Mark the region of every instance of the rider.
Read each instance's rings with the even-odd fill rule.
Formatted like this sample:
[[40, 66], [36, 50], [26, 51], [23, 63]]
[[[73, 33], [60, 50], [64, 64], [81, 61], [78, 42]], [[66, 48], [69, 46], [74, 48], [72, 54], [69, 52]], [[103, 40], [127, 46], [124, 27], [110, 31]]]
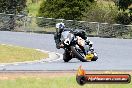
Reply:
[[[61, 37], [61, 33], [65, 30], [67, 30], [67, 27], [66, 29], [64, 23], [60, 22], [62, 23], [57, 23], [56, 26], [56, 32], [54, 36], [54, 39], [56, 44], [56, 48], [59, 49], [64, 47], [64, 46], [60, 39]], [[90, 41], [88, 37], [86, 37], [86, 35], [84, 31], [81, 31], [79, 34], [79, 30], [76, 30], [73, 32], [77, 33], [78, 33], [78, 34], [81, 38], [85, 40], [86, 44], [90, 46], [90, 49], [94, 49], [92, 47], [93, 43]], [[82, 35], [83, 35], [83, 36], [82, 37]]]
[[64, 23], [60, 22], [62, 23], [57, 23], [56, 26], [56, 32], [54, 36], [54, 39], [56, 44], [56, 48], [59, 49], [64, 47], [64, 46], [60, 39], [61, 38], [61, 34], [65, 27]]

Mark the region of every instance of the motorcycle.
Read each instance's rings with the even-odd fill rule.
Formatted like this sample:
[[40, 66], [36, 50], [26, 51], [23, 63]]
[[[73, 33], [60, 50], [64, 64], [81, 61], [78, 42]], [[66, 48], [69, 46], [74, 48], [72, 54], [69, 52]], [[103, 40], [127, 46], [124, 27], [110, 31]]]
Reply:
[[[63, 48], [64, 50], [63, 58], [64, 62], [68, 62], [69, 61], [73, 58], [77, 58], [79, 60], [83, 62], [94, 61], [96, 61], [98, 58], [98, 56], [96, 52], [92, 49], [90, 49], [89, 45], [86, 44], [84, 39], [79, 36], [78, 33], [73, 32], [75, 31], [66, 30], [62, 32], [61, 36], [61, 40], [64, 46]], [[86, 52], [87, 50], [87, 56], [86, 54], [85, 50]]]

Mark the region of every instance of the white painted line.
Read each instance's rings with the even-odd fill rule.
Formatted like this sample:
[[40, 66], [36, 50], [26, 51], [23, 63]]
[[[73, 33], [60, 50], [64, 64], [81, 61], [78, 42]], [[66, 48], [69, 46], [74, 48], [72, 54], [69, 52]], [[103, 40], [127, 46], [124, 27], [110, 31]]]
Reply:
[[53, 62], [58, 61], [63, 59], [63, 55], [58, 53], [55, 53], [60, 57], [57, 59], [52, 59], [44, 62]]
[[0, 65], [0, 67], [4, 67], [6, 65]]
[[16, 64], [12, 64], [15, 65], [20, 65], [18, 63], [14, 63]]

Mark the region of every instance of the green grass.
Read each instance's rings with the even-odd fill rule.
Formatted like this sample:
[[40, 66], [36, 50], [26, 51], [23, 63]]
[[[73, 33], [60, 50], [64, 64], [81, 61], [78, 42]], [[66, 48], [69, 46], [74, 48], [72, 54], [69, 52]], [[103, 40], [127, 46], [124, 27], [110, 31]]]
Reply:
[[76, 79], [75, 76], [65, 76], [63, 77], [53, 77], [55, 78], [49, 77], [50, 78], [46, 77], [43, 78], [42, 76], [41, 78], [37, 77], [29, 77], [21, 78], [4, 80], [0, 80], [0, 88], [132, 88], [132, 83], [128, 84], [86, 84], [82, 86], [78, 85], [75, 79]]
[[47, 58], [48, 56], [48, 54], [47, 53], [43, 53], [39, 51], [33, 49], [27, 48], [16, 46], [2, 45], [0, 45], [0, 63], [4, 63], [15, 62], [30, 61], [37, 60], [44, 58]]

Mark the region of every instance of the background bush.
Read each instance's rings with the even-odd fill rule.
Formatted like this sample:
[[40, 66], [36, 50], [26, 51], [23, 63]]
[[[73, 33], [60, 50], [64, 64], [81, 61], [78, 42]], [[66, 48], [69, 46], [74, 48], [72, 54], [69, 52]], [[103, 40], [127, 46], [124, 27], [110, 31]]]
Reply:
[[38, 15], [36, 16], [39, 16], [47, 18], [62, 18], [68, 20], [81, 20], [82, 16], [83, 16], [83, 12], [85, 12], [87, 7], [89, 7], [91, 4], [92, 2], [93, 4], [94, 0], [44, 0], [40, 6], [40, 8], [38, 12]]
[[116, 7], [114, 2], [110, 1], [106, 1], [100, 0], [102, 1], [97, 1], [97, 2], [92, 4], [89, 9], [88, 7], [87, 10], [84, 14], [84, 16], [83, 20], [85, 20], [90, 22], [94, 22], [109, 23], [115, 23], [116, 22], [115, 18], [117, 17], [118, 13], [118, 8]]

